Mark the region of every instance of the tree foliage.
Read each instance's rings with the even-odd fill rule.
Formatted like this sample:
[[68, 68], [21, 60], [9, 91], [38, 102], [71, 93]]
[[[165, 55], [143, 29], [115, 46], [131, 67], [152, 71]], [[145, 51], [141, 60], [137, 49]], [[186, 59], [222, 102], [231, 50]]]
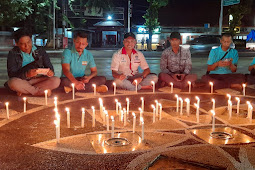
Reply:
[[241, 21], [243, 17], [251, 12], [252, 0], [241, 0], [239, 4], [234, 5], [230, 7], [228, 11], [229, 15], [231, 14], [233, 16], [233, 20], [231, 20], [229, 24], [230, 24], [229, 27], [229, 32], [234, 35], [236, 34], [235, 28], [239, 26], [241, 26], [242, 22]]
[[146, 13], [143, 17], [145, 20], [146, 21], [144, 25], [148, 28], [149, 32], [149, 39], [148, 50], [151, 50], [151, 46], [152, 34], [153, 30], [157, 28], [158, 27], [160, 23], [158, 21], [158, 10], [162, 7], [167, 5], [168, 4], [168, 0], [148, 0], [146, 1], [150, 3], [149, 7], [146, 11]]

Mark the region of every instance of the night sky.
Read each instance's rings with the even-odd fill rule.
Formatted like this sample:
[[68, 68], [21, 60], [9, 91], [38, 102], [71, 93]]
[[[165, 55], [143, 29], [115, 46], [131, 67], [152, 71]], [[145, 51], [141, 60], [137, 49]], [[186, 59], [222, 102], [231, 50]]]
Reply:
[[[220, 10], [220, 0], [169, 0], [169, 4], [165, 7], [162, 7], [159, 11], [159, 21], [161, 26], [201, 26], [203, 27], [205, 23], [210, 23], [211, 26], [216, 26], [218, 25]], [[133, 5], [133, 10], [132, 23], [140, 25], [144, 24], [145, 20], [141, 17], [145, 14], [147, 8], [148, 8], [149, 4], [146, 0], [130, 0]], [[243, 18], [243, 24], [247, 26], [254, 26], [254, 9], [252, 14]], [[228, 7], [224, 7], [224, 15], [227, 22], [227, 17]], [[255, 4], [253, 2], [253, 10]]]

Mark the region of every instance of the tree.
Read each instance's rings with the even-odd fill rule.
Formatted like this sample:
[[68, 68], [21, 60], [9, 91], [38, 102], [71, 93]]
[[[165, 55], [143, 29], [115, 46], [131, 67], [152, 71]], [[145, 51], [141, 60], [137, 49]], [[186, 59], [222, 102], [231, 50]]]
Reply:
[[149, 38], [147, 46], [148, 44], [148, 50], [151, 50], [152, 34], [154, 29], [156, 29], [159, 25], [160, 23], [158, 21], [158, 12], [159, 8], [160, 8], [167, 5], [168, 4], [168, 0], [148, 0], [146, 1], [150, 3], [149, 7], [146, 11], [146, 14], [142, 17], [145, 18], [145, 22], [146, 21], [144, 25], [148, 28], [149, 32]]
[[233, 16], [233, 20], [230, 21], [229, 26], [230, 30], [229, 28], [229, 33], [233, 34], [231, 35], [236, 35], [236, 33], [235, 28], [239, 26], [241, 26], [241, 21], [244, 16], [245, 15], [249, 14], [251, 11], [252, 2], [254, 2], [251, 0], [240, 0], [242, 1], [238, 4], [231, 6], [228, 11], [229, 15], [231, 15]]

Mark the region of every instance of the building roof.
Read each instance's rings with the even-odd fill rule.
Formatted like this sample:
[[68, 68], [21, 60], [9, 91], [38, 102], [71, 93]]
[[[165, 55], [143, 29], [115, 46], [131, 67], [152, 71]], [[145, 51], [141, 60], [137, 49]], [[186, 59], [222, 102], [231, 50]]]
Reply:
[[99, 27], [121, 27], [125, 26], [121, 23], [117, 21], [99, 21], [101, 22], [96, 22], [98, 23], [94, 24], [94, 26]]

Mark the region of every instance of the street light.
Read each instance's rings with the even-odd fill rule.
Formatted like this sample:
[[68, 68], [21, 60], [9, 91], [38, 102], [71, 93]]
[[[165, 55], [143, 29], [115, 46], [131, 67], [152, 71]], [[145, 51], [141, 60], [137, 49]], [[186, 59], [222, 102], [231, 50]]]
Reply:
[[107, 20], [112, 20], [112, 16], [110, 15], [108, 15]]

